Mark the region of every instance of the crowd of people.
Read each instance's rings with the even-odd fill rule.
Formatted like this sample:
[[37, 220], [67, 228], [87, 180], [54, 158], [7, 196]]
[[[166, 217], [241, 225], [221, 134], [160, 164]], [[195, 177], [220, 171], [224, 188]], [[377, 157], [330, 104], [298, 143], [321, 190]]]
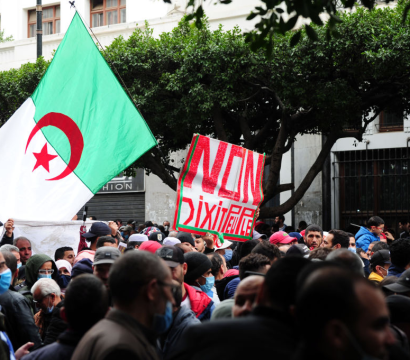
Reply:
[[402, 220], [398, 237], [386, 231], [383, 219], [374, 215], [354, 234], [337, 229], [326, 232], [318, 225], [301, 222], [297, 229], [287, 226], [283, 216], [278, 216], [273, 225], [258, 219], [250, 240], [244, 242], [216, 241], [211, 234], [194, 234], [173, 230], [167, 220], [161, 226], [150, 221], [140, 224], [132, 220], [124, 224], [121, 218], [107, 223], [95, 221], [88, 230], [81, 228], [79, 248], [65, 247], [55, 249], [54, 259], [45, 254], [33, 254], [31, 241], [27, 237], [14, 237], [14, 223], [11, 218], [6, 222], [0, 250], [0, 359], [114, 360], [121, 359], [237, 359], [270, 357], [280, 359], [410, 359], [410, 239], [408, 221]]

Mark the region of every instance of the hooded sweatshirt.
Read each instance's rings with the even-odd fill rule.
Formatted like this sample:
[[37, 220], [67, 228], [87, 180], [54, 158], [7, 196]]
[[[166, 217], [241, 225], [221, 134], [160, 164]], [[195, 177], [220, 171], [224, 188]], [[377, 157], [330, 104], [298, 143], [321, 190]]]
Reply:
[[52, 279], [57, 280], [58, 271], [54, 261], [48, 256], [44, 254], [35, 254], [27, 261], [25, 269], [26, 278], [25, 282], [25, 286], [18, 291], [29, 300], [30, 304], [34, 311], [33, 300], [33, 296], [31, 293], [31, 289], [34, 284], [38, 279], [38, 273], [41, 266], [47, 261], [51, 261], [53, 270]]
[[356, 246], [357, 248], [361, 248], [365, 251], [367, 251], [370, 243], [381, 240], [380, 239], [380, 238], [373, 233], [369, 231], [366, 227], [360, 227], [360, 230], [356, 233], [355, 237], [356, 241]]

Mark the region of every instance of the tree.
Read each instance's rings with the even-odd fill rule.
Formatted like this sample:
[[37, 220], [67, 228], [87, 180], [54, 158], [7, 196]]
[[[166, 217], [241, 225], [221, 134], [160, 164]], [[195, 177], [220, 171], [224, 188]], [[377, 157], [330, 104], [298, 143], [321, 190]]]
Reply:
[[[351, 137], [360, 141], [367, 126], [384, 109], [404, 114], [409, 113], [410, 39], [409, 25], [402, 25], [403, 3], [395, 9], [377, 9], [370, 11], [359, 8], [354, 14], [341, 14], [340, 37], [327, 40], [327, 27], [317, 27], [318, 41], [312, 42], [303, 31], [298, 44], [292, 47], [289, 42], [293, 34], [276, 35], [272, 59], [268, 61], [263, 50], [251, 51], [238, 28], [225, 32], [222, 27], [215, 31], [210, 31], [206, 24], [199, 30], [184, 19], [173, 31], [153, 38], [151, 28], [137, 29], [128, 40], [118, 37], [107, 49], [105, 55], [110, 64], [114, 65], [159, 142], [159, 149], [153, 149], [130, 167], [129, 171], [141, 167], [159, 176], [165, 184], [176, 190], [177, 181], [175, 175], [183, 164], [172, 162], [172, 154], [187, 147], [194, 133], [206, 134], [260, 152], [267, 152], [267, 163], [270, 167], [267, 181], [264, 185], [265, 202], [280, 192], [292, 189], [295, 184], [279, 184], [282, 157], [291, 147], [298, 134], [326, 134], [326, 140], [318, 157], [291, 198], [277, 208], [262, 208], [261, 217], [271, 217], [288, 211], [296, 205], [319, 172], [334, 143], [340, 138]], [[11, 97], [22, 89], [13, 83], [13, 76], [0, 73], [0, 93], [10, 88]], [[47, 64], [27, 65], [30, 75], [26, 76], [34, 81]], [[12, 84], [3, 83], [6, 76]], [[0, 110], [5, 100], [0, 97]]]
[[12, 41], [13, 39], [13, 37], [11, 36], [5, 37], [4, 34], [4, 30], [0, 30], [0, 43], [6, 42], [8, 41]]
[[[247, 20], [259, 19], [255, 25], [255, 29], [249, 32], [245, 33], [246, 40], [250, 45], [253, 50], [264, 49], [269, 59], [272, 55], [276, 34], [284, 34], [289, 31], [291, 31], [300, 20], [304, 21], [308, 20], [320, 27], [324, 25], [323, 16], [329, 19], [326, 28], [326, 36], [329, 40], [332, 36], [338, 37], [337, 25], [343, 21], [338, 15], [338, 10], [343, 10], [352, 9], [356, 6], [362, 6], [370, 10], [374, 8], [376, 4], [376, 0], [325, 0], [317, 1], [295, 0], [261, 0], [261, 3], [248, 15]], [[202, 4], [204, 0], [189, 0], [187, 3], [187, 9], [190, 13], [187, 18], [189, 20], [195, 19], [195, 24], [199, 29], [203, 26], [204, 10]], [[304, 26], [307, 35], [312, 40], [316, 41], [318, 37], [315, 27], [308, 25]], [[294, 45], [301, 39], [302, 29], [300, 28], [294, 34], [291, 39], [291, 44]], [[403, 12], [403, 23], [406, 19], [410, 8], [410, 4], [408, 1]], [[230, 4], [234, 0], [209, 0], [215, 3], [226, 4]], [[171, 0], [162, 0], [166, 3], [171, 3]], [[393, 0], [384, 0], [388, 3]]]

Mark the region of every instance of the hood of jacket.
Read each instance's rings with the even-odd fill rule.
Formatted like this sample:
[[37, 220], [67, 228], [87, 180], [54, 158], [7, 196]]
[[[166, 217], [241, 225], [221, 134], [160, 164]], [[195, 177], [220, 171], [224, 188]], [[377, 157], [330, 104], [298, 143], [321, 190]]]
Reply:
[[52, 275], [52, 279], [56, 280], [58, 271], [54, 261], [47, 255], [43, 254], [34, 255], [27, 261], [25, 269], [26, 279], [26, 285], [30, 291], [31, 288], [37, 280], [38, 276], [38, 272], [40, 268], [45, 262], [50, 261], [52, 262], [52, 267], [54, 271]]
[[364, 236], [367, 237], [373, 238], [373, 241], [379, 241], [379, 237], [378, 237], [373, 233], [367, 229], [368, 228], [362, 226], [358, 232], [356, 233], [355, 238], [356, 240], [360, 240], [360, 238]]
[[389, 268], [388, 271], [388, 276], [393, 276], [400, 277], [401, 275], [406, 269], [402, 268], [399, 267], [392, 263]]

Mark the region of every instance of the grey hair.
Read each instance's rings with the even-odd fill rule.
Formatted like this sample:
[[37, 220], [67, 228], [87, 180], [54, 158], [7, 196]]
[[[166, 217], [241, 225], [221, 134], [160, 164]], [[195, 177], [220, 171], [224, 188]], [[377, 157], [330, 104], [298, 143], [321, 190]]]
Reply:
[[31, 289], [31, 293], [34, 294], [38, 287], [39, 289], [40, 287], [41, 295], [44, 297], [48, 295], [53, 293], [57, 296], [61, 296], [61, 291], [59, 286], [56, 282], [55, 280], [47, 278], [41, 278], [33, 285]]
[[16, 246], [17, 246], [17, 242], [20, 240], [25, 240], [29, 242], [31, 247], [31, 241], [25, 237], [23, 236], [22, 236], [15, 238], [13, 241], [13, 245]]
[[176, 231], [171, 231], [168, 236], [169, 237], [176, 237], [177, 233], [179, 232]]
[[19, 248], [13, 245], [9, 244], [6, 244], [0, 247], [0, 251], [4, 250], [12, 252], [12, 251], [17, 252], [19, 252]]

